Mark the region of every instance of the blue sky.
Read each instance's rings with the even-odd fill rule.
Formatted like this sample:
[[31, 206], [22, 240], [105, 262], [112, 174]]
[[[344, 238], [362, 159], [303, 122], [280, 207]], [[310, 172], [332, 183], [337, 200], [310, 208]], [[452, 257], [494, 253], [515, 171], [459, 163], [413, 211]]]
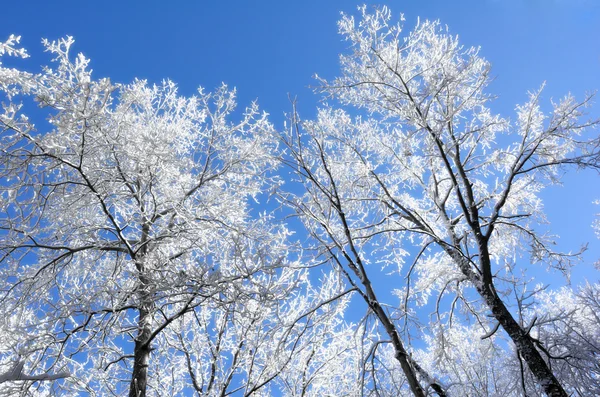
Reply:
[[[167, 77], [178, 83], [183, 94], [193, 94], [200, 84], [210, 91], [222, 82], [238, 88], [241, 106], [257, 98], [262, 108], [271, 113], [273, 122], [281, 128], [284, 113], [290, 110], [288, 94], [298, 97], [300, 112], [305, 117], [312, 117], [318, 99], [308, 86], [316, 84], [312, 77], [316, 73], [325, 77], [334, 77], [338, 69], [338, 54], [348, 47], [337, 33], [336, 23], [341, 10], [352, 14], [361, 1], [336, 0], [202, 1], [24, 1], [6, 1], [1, 7], [0, 40], [12, 33], [23, 36], [23, 43], [33, 57], [26, 64], [33, 70], [47, 61], [40, 43], [42, 37], [53, 39], [72, 34], [76, 40], [74, 50], [91, 58], [96, 77], [109, 77], [114, 81], [127, 83], [137, 76], [156, 83]], [[492, 74], [497, 77], [490, 90], [499, 96], [493, 108], [506, 116], [512, 116], [515, 104], [525, 101], [527, 91], [538, 88], [544, 80], [549, 82], [543, 98], [548, 102], [570, 91], [580, 98], [584, 92], [600, 90], [600, 0], [503, 0], [427, 1], [405, 0], [366, 3], [388, 5], [394, 13], [405, 13], [407, 29], [414, 24], [419, 16], [423, 19], [439, 19], [461, 38], [463, 45], [482, 46], [482, 53], [493, 65]], [[599, 244], [589, 226], [600, 207], [591, 205], [592, 200], [600, 198], [600, 177], [589, 172], [572, 174], [565, 181], [565, 189], [551, 188], [545, 194], [553, 231], [563, 236], [561, 245], [567, 250], [576, 250], [581, 243], [589, 242], [591, 250], [586, 258], [589, 263], [600, 258]], [[588, 266], [577, 268], [575, 282], [586, 277], [597, 278]], [[592, 115], [600, 117], [600, 103], [592, 109]]]
[[[214, 0], [180, 1], [25, 1], [9, 1], [2, 5], [3, 14], [0, 35], [20, 34], [32, 54], [38, 54], [40, 37], [52, 39], [71, 34], [77, 41], [75, 50], [84, 52], [92, 60], [97, 76], [109, 76], [114, 80], [128, 83], [134, 76], [154, 81], [169, 78], [180, 84], [183, 93], [192, 93], [199, 84], [211, 89], [223, 81], [239, 88], [242, 100], [256, 97], [274, 116], [287, 107], [287, 93], [297, 94], [307, 104], [315, 99], [305, 87], [313, 83], [311, 77], [315, 72], [327, 76], [336, 73], [338, 53], [348, 46], [337, 35], [336, 23], [340, 11], [353, 12], [360, 1], [337, 0], [269, 1]], [[431, 0], [427, 1], [405, 0], [372, 2], [368, 4], [386, 4], [396, 13], [405, 12], [408, 26], [413, 25], [417, 17], [442, 20], [467, 45], [480, 45], [484, 54], [492, 63], [498, 80], [497, 91], [511, 103], [523, 99], [526, 89], [536, 88], [544, 79], [549, 81], [549, 91], [582, 93], [585, 89], [600, 89], [600, 2], [579, 0], [471, 0], [457, 1]]]

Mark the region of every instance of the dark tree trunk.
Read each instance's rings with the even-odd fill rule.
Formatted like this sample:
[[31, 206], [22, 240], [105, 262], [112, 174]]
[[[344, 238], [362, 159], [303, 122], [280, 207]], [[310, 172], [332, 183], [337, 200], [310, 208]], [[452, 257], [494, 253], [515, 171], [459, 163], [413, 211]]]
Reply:
[[150, 321], [151, 315], [147, 309], [143, 304], [139, 311], [138, 325], [139, 324], [138, 334], [135, 341], [134, 354], [134, 364], [132, 374], [132, 378], [130, 386], [129, 397], [145, 397], [146, 395], [148, 376], [148, 368], [151, 348], [149, 342], [151, 334]]
[[136, 260], [136, 268], [138, 272], [139, 291], [138, 292], [139, 304], [138, 333], [135, 340], [134, 353], [134, 363], [129, 393], [129, 397], [146, 397], [148, 378], [148, 369], [151, 351], [152, 325], [152, 315], [154, 308], [154, 303], [152, 295], [152, 281], [148, 276], [146, 267], [144, 264], [144, 259], [148, 251], [147, 241], [151, 224], [145, 222], [142, 227], [141, 245], [142, 247]]
[[530, 370], [547, 395], [551, 397], [568, 397], [568, 395], [554, 375], [536, 347], [533, 340], [517, 322], [501, 300], [493, 290], [484, 287], [482, 292], [480, 292], [491, 310], [494, 317], [500, 324], [509, 336], [515, 345], [519, 354], [527, 364]]
[[409, 357], [402, 343], [394, 325], [387, 316], [384, 310], [376, 300], [368, 302], [369, 305], [384, 327], [387, 333], [391, 338], [395, 351], [395, 357], [399, 362], [406, 377], [411, 390], [415, 397], [425, 397], [424, 391], [417, 379], [415, 372], [415, 368], [412, 367], [409, 361]]
[[515, 345], [518, 352], [528, 366], [538, 383], [549, 397], [569, 397], [566, 392], [554, 375], [536, 347], [534, 341], [518, 323], [498, 295], [493, 284], [490, 259], [486, 241], [480, 241], [480, 261], [483, 277], [472, 270], [471, 265], [460, 252], [451, 248], [444, 246], [447, 253], [451, 256], [462, 272], [472, 283], [491, 311], [493, 316], [507, 333]]
[[[362, 295], [366, 302], [379, 320], [390, 338], [395, 350], [395, 357], [400, 364], [412, 392], [417, 397], [425, 397], [426, 393], [416, 377], [418, 372], [427, 380], [429, 384], [439, 397], [446, 397], [444, 389], [437, 383], [433, 381], [430, 377], [408, 354], [403, 344], [395, 326], [379, 302], [373, 289], [370, 280], [365, 273], [358, 273], [362, 283], [365, 287], [366, 293]], [[360, 268], [364, 269], [361, 262]]]
[[425, 397], [425, 393], [417, 378], [416, 373], [421, 373], [430, 381], [430, 385], [439, 397], [446, 397], [444, 389], [438, 384], [429, 380], [429, 375], [424, 373], [425, 371], [410, 357], [405, 349], [396, 329], [394, 325], [385, 312], [377, 300], [369, 302], [369, 305], [384, 327], [391, 340], [395, 350], [395, 357], [400, 364], [406, 377], [413, 394], [418, 397]]
[[488, 248], [488, 240], [478, 233], [478, 241], [480, 256], [480, 264], [483, 271], [482, 283], [478, 288], [479, 292], [492, 312], [493, 316], [500, 324], [509, 336], [515, 345], [518, 352], [528, 366], [533, 375], [546, 394], [551, 397], [568, 397], [568, 395], [554, 375], [536, 347], [534, 341], [528, 333], [520, 326], [497, 293], [493, 281], [490, 256]]

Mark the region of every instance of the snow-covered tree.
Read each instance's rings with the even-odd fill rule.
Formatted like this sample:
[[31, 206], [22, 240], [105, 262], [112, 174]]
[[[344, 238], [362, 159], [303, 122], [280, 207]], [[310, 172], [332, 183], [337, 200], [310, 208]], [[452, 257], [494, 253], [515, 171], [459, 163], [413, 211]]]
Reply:
[[[517, 312], [523, 322], [528, 325], [529, 335], [536, 340], [557, 379], [571, 395], [578, 396], [597, 395], [600, 391], [600, 370], [598, 358], [600, 354], [600, 318], [599, 314], [600, 285], [587, 283], [575, 291], [568, 286], [549, 292], [543, 287], [518, 296], [515, 300], [519, 302]], [[518, 396], [543, 394], [540, 386], [513, 347], [506, 344], [507, 340], [498, 332], [482, 335], [480, 325], [445, 324], [444, 332], [431, 330], [426, 337], [427, 348], [417, 352], [417, 359], [427, 365], [427, 369], [446, 380], [451, 395], [486, 396], [492, 395]]]
[[[286, 229], [272, 226], [268, 216], [251, 216], [250, 200], [270, 188], [276, 145], [267, 116], [253, 103], [235, 120], [236, 92], [223, 85], [211, 94], [200, 89], [194, 97], [182, 97], [172, 81], [152, 86], [141, 80], [126, 85], [92, 77], [88, 59], [80, 54], [73, 58], [69, 54], [72, 38], [44, 43], [56, 62], [36, 74], [0, 65], [0, 90], [4, 107], [0, 117], [0, 314], [0, 371], [4, 381], [0, 387], [12, 395], [38, 393], [109, 395], [174, 395], [192, 387], [203, 395], [215, 395], [233, 388], [232, 376], [241, 374], [256, 386], [274, 376], [279, 367], [259, 368], [269, 362], [249, 362], [272, 332], [282, 332], [276, 303], [298, 286], [303, 271], [287, 266]], [[0, 46], [0, 54], [27, 57], [13, 36]], [[261, 313], [260, 307], [273, 307]]]
[[[526, 317], [518, 314], [513, 290], [524, 282], [522, 264], [529, 260], [568, 274], [574, 255], [553, 251], [553, 240], [536, 226], [545, 219], [540, 191], [547, 185], [559, 183], [568, 166], [600, 169], [600, 140], [592, 128], [597, 122], [583, 120], [591, 96], [579, 101], [570, 95], [550, 104], [550, 112], [542, 112], [541, 89], [530, 93], [527, 103], [517, 106], [514, 122], [493, 113], [489, 106], [492, 97], [488, 92], [490, 65], [474, 48], [465, 48], [438, 22], [420, 22], [411, 33], [404, 34], [402, 24], [393, 22], [390, 11], [384, 8], [370, 12], [363, 6], [360, 21], [344, 14], [338, 26], [352, 48], [349, 54], [341, 56], [341, 76], [332, 80], [320, 79], [322, 92], [341, 106], [354, 107], [354, 116], [339, 106], [325, 105], [314, 121], [293, 120], [291, 132], [282, 138], [288, 148], [287, 163], [295, 170], [305, 192], [287, 195], [286, 200], [303, 221], [323, 257], [337, 265], [380, 323], [382, 335], [393, 347], [414, 395], [422, 395], [431, 385], [438, 392], [457, 390], [469, 395], [484, 384], [473, 377], [482, 371], [463, 366], [459, 353], [450, 351], [438, 361], [452, 363], [443, 370], [432, 365], [407, 344], [421, 325], [423, 307], [433, 307], [433, 320], [425, 334], [431, 336], [430, 351], [446, 339], [448, 350], [465, 334], [475, 338], [472, 357], [489, 357], [494, 363], [494, 349], [509, 354], [505, 343], [493, 344], [500, 328], [522, 361], [525, 375], [533, 379], [536, 388], [551, 396], [564, 396], [579, 390], [556, 371], [546, 338], [535, 338]], [[379, 266], [389, 275], [399, 275], [396, 293], [399, 303], [385, 305], [379, 297], [388, 293], [375, 285]], [[504, 378], [509, 371], [489, 375], [486, 382], [498, 381], [493, 390], [497, 394], [512, 393]], [[447, 375], [453, 366], [457, 376]], [[577, 365], [565, 360], [564, 366]], [[461, 389], [452, 382], [463, 382]], [[511, 369], [510, 362], [500, 368]]]
[[[353, 153], [343, 142], [349, 137], [358, 136], [361, 127], [354, 128], [348, 115], [340, 111], [324, 110], [319, 113], [317, 121], [301, 123], [297, 114], [293, 114], [290, 132], [281, 136], [287, 152], [284, 162], [294, 170], [304, 188], [304, 194], [282, 194], [282, 198], [303, 222], [313, 242], [310, 247], [322, 261], [329, 261], [334, 264], [334, 271], [343, 275], [349, 286], [348, 292], [359, 295], [368, 306], [368, 314], [360, 322], [367, 323], [370, 317], [374, 317], [388, 339], [382, 341], [376, 330], [369, 332], [365, 342], [355, 346], [367, 356], [357, 361], [380, 361], [393, 356], [404, 375], [395, 391], [400, 393], [409, 390], [416, 396], [425, 396], [429, 387], [441, 396], [445, 395], [444, 388], [414, 360], [407, 349], [397, 326], [398, 311], [390, 312], [388, 307], [378, 296], [380, 292], [374, 283], [368, 266], [371, 261], [386, 262], [389, 258], [393, 263], [395, 255], [404, 255], [405, 251], [395, 251], [393, 247], [387, 246], [383, 249], [377, 247], [382, 235], [368, 225], [374, 221], [369, 206], [365, 206], [362, 200], [371, 200], [361, 190], [368, 185], [362, 167], [351, 160]], [[378, 392], [376, 367], [361, 365], [362, 378], [371, 378], [374, 383], [362, 382], [361, 394], [372, 387]], [[419, 377], [427, 383], [425, 389], [419, 381]]]
[[[38, 73], [0, 65], [0, 395], [112, 395], [287, 396], [507, 395], [591, 395], [600, 393], [599, 285], [551, 290], [532, 282], [526, 266], [531, 261], [566, 274], [577, 255], [553, 251], [553, 239], [538, 226], [545, 220], [540, 192], [545, 186], [558, 183], [569, 167], [600, 169], [600, 140], [592, 129], [598, 122], [583, 120], [591, 95], [580, 101], [570, 96], [542, 107], [542, 89], [531, 93], [512, 121], [492, 112], [488, 91], [490, 66], [474, 48], [465, 48], [437, 22], [421, 22], [407, 35], [385, 7], [369, 13], [363, 6], [359, 22], [345, 14], [338, 24], [352, 51], [341, 57], [341, 77], [319, 81], [327, 100], [313, 121], [301, 120], [294, 109], [289, 128], [278, 135], [255, 103], [237, 113], [235, 91], [223, 85], [214, 92], [182, 97], [173, 82], [117, 84], [107, 79], [94, 79], [84, 55], [70, 56], [71, 38], [44, 43], [55, 62]], [[292, 245], [289, 230], [253, 204], [275, 191], [306, 227]], [[0, 56], [27, 58], [13, 35], [0, 46]], [[275, 170], [280, 161], [291, 167], [293, 176], [283, 189]]]
[[573, 395], [583, 396], [588, 395], [598, 395], [600, 391], [600, 284], [596, 282], [586, 284], [574, 292], [571, 288], [564, 287], [559, 290], [541, 293], [537, 298], [536, 304], [526, 314], [527, 320], [532, 326], [531, 335], [536, 338], [545, 349], [545, 353], [549, 359], [554, 373]]

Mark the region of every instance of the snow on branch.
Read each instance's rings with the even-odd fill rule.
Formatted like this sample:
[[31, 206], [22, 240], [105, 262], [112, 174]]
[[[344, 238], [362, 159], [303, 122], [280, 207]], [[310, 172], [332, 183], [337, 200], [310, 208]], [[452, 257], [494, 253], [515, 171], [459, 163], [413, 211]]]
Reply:
[[53, 374], [46, 373], [37, 375], [28, 375], [22, 372], [25, 364], [25, 361], [18, 361], [14, 367], [10, 370], [4, 374], [0, 374], [0, 383], [8, 382], [13, 381], [47, 381], [60, 379], [69, 377], [71, 373], [65, 372], [61, 372]]

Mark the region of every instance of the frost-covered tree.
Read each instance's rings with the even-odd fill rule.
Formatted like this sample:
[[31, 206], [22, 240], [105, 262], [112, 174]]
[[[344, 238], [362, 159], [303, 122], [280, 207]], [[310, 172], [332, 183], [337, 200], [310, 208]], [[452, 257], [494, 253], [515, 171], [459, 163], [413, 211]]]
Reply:
[[[391, 345], [415, 396], [432, 386], [471, 395], [479, 386], [499, 394], [519, 392], [505, 382], [512, 366], [510, 359], [496, 374], [462, 365], [470, 357], [489, 357], [488, 363], [500, 360], [496, 354], [510, 354], [505, 342], [495, 344], [495, 339], [506, 337], [522, 364], [524, 376], [534, 380], [534, 390], [553, 396], [565, 396], [580, 390], [561, 376], [566, 370], [558, 369], [549, 339], [532, 336], [533, 325], [517, 306], [527, 300], [531, 287], [515, 298], [513, 292], [524, 283], [522, 262], [532, 261], [567, 274], [575, 256], [553, 251], [553, 240], [537, 227], [544, 216], [540, 192], [545, 186], [558, 183], [568, 167], [600, 169], [600, 139], [592, 131], [597, 122], [583, 120], [591, 96], [579, 101], [570, 95], [552, 104], [549, 112], [542, 111], [541, 100], [542, 89], [530, 93], [527, 103], [517, 106], [514, 122], [495, 114], [490, 110], [490, 64], [473, 48], [465, 48], [438, 22], [420, 22], [413, 31], [404, 35], [402, 25], [392, 21], [390, 11], [385, 8], [370, 13], [363, 6], [359, 22], [345, 14], [338, 25], [351, 47], [350, 53], [341, 57], [341, 76], [332, 80], [321, 79], [323, 93], [341, 105], [354, 108], [354, 116], [341, 108], [325, 105], [314, 122], [294, 120], [291, 132], [283, 138], [288, 148], [287, 160], [305, 189], [285, 198], [305, 224], [321, 254], [337, 266], [380, 322], [381, 338]], [[433, 306], [432, 322], [425, 334], [432, 336], [428, 349], [442, 348], [421, 364], [408, 343], [415, 334], [419, 338], [422, 316], [417, 311]], [[395, 293], [400, 303], [387, 305], [378, 297], [387, 294], [376, 286], [377, 267], [399, 276]], [[461, 339], [460, 335], [469, 335], [477, 354], [462, 356], [451, 348]], [[563, 360], [562, 365], [581, 376], [575, 361]], [[476, 379], [477, 374], [488, 376], [485, 382]]]
[[[378, 296], [378, 289], [373, 283], [367, 266], [372, 256], [368, 252], [374, 239], [369, 238], [369, 228], [365, 223], [371, 222], [369, 211], [354, 194], [361, 186], [354, 186], [360, 176], [345, 157], [349, 152], [337, 144], [337, 139], [343, 140], [342, 134], [354, 135], [358, 132], [349, 125], [350, 119], [343, 114], [323, 111], [319, 113], [318, 121], [300, 123], [297, 113], [293, 115], [290, 132], [282, 137], [282, 141], [287, 150], [287, 156], [284, 160], [296, 173], [304, 187], [304, 194], [285, 194], [281, 196], [301, 219], [314, 243], [311, 247], [323, 261], [331, 261], [335, 266], [335, 271], [344, 276], [349, 286], [348, 292], [358, 294], [367, 305], [369, 311], [377, 320], [389, 340], [380, 341], [376, 332], [370, 332], [370, 343], [360, 344], [360, 348], [375, 360], [379, 360], [378, 351], [384, 348], [380, 344], [390, 344], [406, 380], [406, 385], [415, 396], [425, 396], [430, 385], [438, 395], [445, 395], [443, 388], [413, 360], [403, 341], [394, 321], [395, 314], [389, 312]], [[361, 366], [363, 378], [369, 377], [377, 384], [374, 366], [367, 370]], [[419, 383], [419, 376], [426, 381], [426, 389]], [[360, 382], [366, 388], [373, 385], [369, 383]], [[370, 314], [360, 322], [367, 323]]]
[[[553, 239], [539, 231], [544, 215], [540, 192], [546, 185], [559, 183], [568, 166], [599, 169], [600, 141], [583, 117], [591, 96], [579, 102], [569, 95], [542, 111], [541, 90], [532, 93], [512, 122], [491, 112], [488, 90], [490, 65], [472, 48], [464, 48], [438, 22], [422, 22], [406, 36], [385, 8], [370, 13], [363, 7], [360, 22], [344, 15], [338, 26], [353, 50], [341, 58], [341, 77], [322, 81], [322, 90], [334, 105], [323, 105], [314, 121], [303, 121], [294, 113], [289, 130], [277, 136], [255, 103], [236, 119], [234, 91], [225, 87], [184, 98], [172, 82], [116, 84], [106, 79], [93, 79], [85, 56], [70, 57], [71, 38], [44, 44], [56, 62], [38, 73], [0, 66], [0, 395], [115, 395], [288, 396], [507, 395], [587, 395], [600, 393], [598, 285], [548, 292], [531, 282], [523, 263], [535, 261], [568, 275], [573, 256], [552, 251]], [[252, 210], [252, 202], [279, 183], [273, 172], [280, 159], [293, 169], [296, 179], [280, 197], [304, 223], [308, 238], [304, 251], [291, 252], [287, 230]], [[14, 36], [0, 46], [0, 55], [28, 57]], [[323, 263], [333, 264], [333, 271], [316, 274]]]
[[[284, 329], [277, 319], [285, 317], [277, 302], [298, 286], [303, 273], [287, 265], [286, 229], [272, 226], [266, 216], [250, 216], [250, 200], [267, 190], [275, 164], [272, 126], [254, 103], [235, 120], [235, 91], [223, 86], [209, 94], [200, 89], [194, 97], [181, 97], [170, 80], [154, 87], [141, 80], [125, 85], [93, 78], [85, 56], [70, 57], [71, 38], [44, 43], [56, 62], [36, 74], [0, 65], [0, 90], [3, 106], [0, 123], [0, 372], [4, 378], [0, 388], [10, 395], [41, 393], [105, 395], [175, 395], [190, 387], [203, 395], [227, 394], [241, 376], [258, 389], [278, 372], [277, 364], [258, 360], [262, 343]], [[28, 56], [18, 47], [18, 38], [13, 36], [0, 46], [0, 55]], [[290, 319], [286, 336], [295, 329]]]
[[[556, 291], [540, 293], [533, 307], [526, 312], [527, 320], [532, 326], [531, 335], [539, 340], [552, 364], [552, 368], [558, 377], [574, 395], [584, 396], [600, 394], [600, 283], [588, 283], [576, 291], [566, 287]], [[536, 390], [532, 385], [525, 385], [530, 390]]]
[[[218, 305], [205, 305], [194, 311], [193, 316], [182, 316], [171, 326], [157, 342], [165, 345], [158, 347], [171, 354], [154, 361], [155, 366], [154, 375], [163, 380], [156, 395], [247, 396], [268, 396], [284, 393], [292, 396], [297, 388], [302, 388], [305, 394], [320, 395], [316, 390], [350, 390], [354, 384], [345, 365], [333, 365], [345, 362], [350, 350], [339, 336], [348, 334], [350, 327], [343, 322], [343, 314], [347, 300], [335, 275], [324, 275], [315, 287], [306, 277], [307, 273], [293, 273], [295, 287], [289, 294], [287, 290], [281, 292], [282, 296], [268, 296], [252, 299], [237, 294], [226, 306], [220, 301]], [[186, 374], [190, 380], [188, 387], [173, 388], [166, 380], [171, 379], [173, 368]], [[337, 387], [332, 384], [331, 379], [337, 380]]]
[[[554, 291], [538, 290], [534, 294], [528, 293], [525, 300], [522, 295], [514, 299], [519, 302], [517, 311], [522, 321], [529, 325], [529, 334], [539, 343], [538, 347], [543, 351], [555, 376], [572, 395], [578, 396], [597, 395], [600, 391], [599, 373], [600, 339], [600, 318], [599, 314], [600, 294], [600, 284], [586, 284], [575, 292], [567, 286]], [[446, 323], [444, 331], [430, 330], [425, 339], [428, 347], [417, 352], [417, 359], [427, 365], [427, 369], [446, 379], [450, 386], [448, 392], [453, 395], [486, 396], [492, 395], [517, 396], [541, 395], [540, 387], [513, 346], [506, 348], [507, 339], [482, 335], [479, 323], [466, 326], [457, 323], [449, 327]]]

